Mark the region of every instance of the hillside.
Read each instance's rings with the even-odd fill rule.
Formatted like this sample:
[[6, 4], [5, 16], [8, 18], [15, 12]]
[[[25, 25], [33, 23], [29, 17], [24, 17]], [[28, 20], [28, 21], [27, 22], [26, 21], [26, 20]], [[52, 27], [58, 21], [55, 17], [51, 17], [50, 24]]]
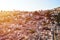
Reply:
[[[0, 40], [46, 40], [46, 39], [49, 39], [52, 40], [52, 31], [51, 30], [52, 27], [54, 27], [54, 25], [53, 24], [55, 24], [55, 23], [60, 23], [60, 19], [58, 21], [57, 18], [54, 16], [55, 14], [60, 14], [60, 7], [49, 10], [38, 10], [38, 11], [32, 11], [32, 12], [28, 12], [28, 11], [20, 11], [18, 10], [19, 11], [15, 10], [15, 11], [0, 11]], [[60, 15], [58, 15], [58, 18], [60, 18]], [[51, 18], [52, 16], [53, 18]], [[55, 19], [54, 18], [55, 18]], [[56, 19], [56, 20], [55, 19]]]

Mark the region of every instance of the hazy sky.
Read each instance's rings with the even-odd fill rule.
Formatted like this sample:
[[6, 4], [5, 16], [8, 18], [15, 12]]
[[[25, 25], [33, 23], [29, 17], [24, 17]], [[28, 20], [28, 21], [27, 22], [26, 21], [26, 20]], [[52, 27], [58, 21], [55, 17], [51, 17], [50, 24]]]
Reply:
[[59, 7], [60, 5], [60, 0], [0, 0], [0, 10], [14, 10], [12, 9], [19, 10], [26, 10], [30, 11], [35, 10], [47, 9], [56, 8], [54, 7]]

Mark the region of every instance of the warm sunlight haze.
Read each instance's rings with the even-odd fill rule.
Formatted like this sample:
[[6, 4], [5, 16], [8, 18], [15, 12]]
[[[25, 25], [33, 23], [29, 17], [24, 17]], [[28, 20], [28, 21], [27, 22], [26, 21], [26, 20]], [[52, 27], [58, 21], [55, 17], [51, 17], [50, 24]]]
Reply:
[[60, 40], [60, 0], [0, 0], [0, 40]]

